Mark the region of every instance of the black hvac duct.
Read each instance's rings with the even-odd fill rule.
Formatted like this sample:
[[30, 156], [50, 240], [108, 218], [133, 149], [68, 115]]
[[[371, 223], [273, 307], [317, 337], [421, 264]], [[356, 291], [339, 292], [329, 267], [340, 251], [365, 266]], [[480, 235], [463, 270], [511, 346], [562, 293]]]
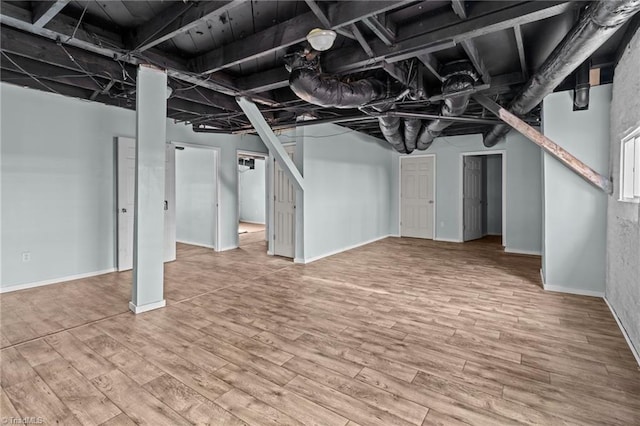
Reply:
[[587, 60], [579, 67], [576, 73], [576, 77], [574, 93], [574, 110], [582, 110], [587, 109], [589, 104], [590, 90], [589, 71], [590, 73], [590, 60]]
[[[392, 109], [393, 96], [387, 85], [375, 78], [369, 78], [351, 81], [342, 80], [334, 76], [321, 74], [318, 58], [308, 59], [302, 54], [292, 54], [287, 57], [287, 67], [290, 71], [289, 85], [299, 98], [316, 105], [339, 108], [357, 108], [380, 100], [389, 99], [388, 103], [383, 102], [377, 109]], [[428, 148], [436, 137], [446, 128], [452, 124], [449, 120], [437, 118], [424, 128], [420, 119], [403, 119], [397, 116], [389, 115], [378, 117], [379, 124], [382, 134], [395, 150], [401, 153], [410, 153], [417, 148], [423, 150]], [[442, 90], [444, 99], [440, 117], [452, 117], [462, 115], [467, 108], [470, 92], [477, 78], [474, 68], [468, 61], [456, 61], [443, 67], [442, 73], [445, 77]]]
[[[640, 0], [598, 0], [590, 3], [582, 14], [578, 22], [570, 31], [550, 55], [535, 75], [533, 75], [525, 86], [511, 103], [508, 108], [513, 114], [522, 116], [528, 113], [536, 106], [579, 66], [584, 62], [626, 22], [636, 13], [640, 10]], [[484, 138], [484, 145], [490, 147], [499, 142], [509, 132], [509, 126], [505, 124], [498, 124]]]
[[[477, 78], [474, 68], [468, 61], [457, 61], [444, 66], [442, 73], [446, 76], [442, 89], [442, 93], [445, 98], [441, 108], [441, 117], [450, 117], [462, 115], [465, 111], [468, 105], [472, 89]], [[450, 126], [452, 122], [445, 119], [436, 119], [423, 129], [420, 134], [417, 143], [417, 149], [422, 150], [428, 149], [435, 139], [441, 134], [443, 130]]]
[[292, 55], [289, 65], [290, 71], [289, 83], [292, 90], [298, 97], [310, 103], [321, 106], [339, 108], [355, 108], [386, 97], [387, 93], [385, 84], [374, 78], [368, 78], [347, 82], [331, 75], [321, 74], [318, 59], [307, 60], [303, 55]]

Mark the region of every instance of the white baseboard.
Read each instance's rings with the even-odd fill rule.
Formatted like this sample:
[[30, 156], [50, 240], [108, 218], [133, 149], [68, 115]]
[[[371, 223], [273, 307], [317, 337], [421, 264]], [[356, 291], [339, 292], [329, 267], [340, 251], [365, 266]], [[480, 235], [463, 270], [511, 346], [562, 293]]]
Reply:
[[184, 240], [176, 240], [177, 243], [179, 243], [196, 246], [206, 248], [214, 249], [216, 248], [212, 245], [204, 244], [196, 242]]
[[231, 246], [226, 246], [221, 248], [218, 250], [216, 251], [221, 252], [236, 249], [239, 247], [236, 245], [229, 245]]
[[48, 285], [55, 284], [63, 282], [76, 280], [105, 274], [115, 272], [117, 268], [110, 268], [108, 269], [102, 270], [86, 273], [73, 275], [47, 280], [4, 287], [0, 288], [0, 293], [6, 293], [26, 289]]
[[433, 239], [434, 241], [445, 242], [458, 243], [462, 243], [463, 241], [459, 239], [456, 239], [442, 238], [437, 237]]
[[524, 250], [505, 247], [503, 252], [515, 254], [531, 255], [540, 256], [542, 255], [541, 251], [537, 250]]
[[389, 234], [389, 237], [397, 238], [401, 238], [401, 235], [399, 234]]
[[139, 306], [134, 304], [131, 300], [129, 303], [129, 308], [133, 313], [138, 314], [156, 309], [161, 308], [166, 306], [166, 300], [160, 300], [162, 301], [147, 304]]
[[587, 296], [604, 298], [604, 292], [600, 291], [586, 290], [560, 286], [550, 285], [546, 284], [543, 280], [543, 287], [545, 291], [564, 293], [579, 295]]
[[609, 308], [623, 335], [627, 343], [639, 366], [640, 366], [640, 355], [638, 351], [634, 346], [632, 342], [620, 320], [615, 311], [605, 296], [604, 299], [605, 302]]
[[294, 259], [294, 263], [307, 264], [321, 259], [327, 257], [337, 254], [360, 247], [378, 241], [382, 240], [389, 237], [391, 235], [386, 235], [379, 237], [359, 243], [339, 249], [320, 255], [309, 258], [303, 258], [305, 259], [297, 258]]
[[241, 219], [240, 222], [252, 224], [262, 225], [266, 225], [266, 223], [264, 222], [260, 222], [244, 220]]
[[273, 252], [268, 250], [267, 253], [267, 255], [272, 256], [275, 254]]

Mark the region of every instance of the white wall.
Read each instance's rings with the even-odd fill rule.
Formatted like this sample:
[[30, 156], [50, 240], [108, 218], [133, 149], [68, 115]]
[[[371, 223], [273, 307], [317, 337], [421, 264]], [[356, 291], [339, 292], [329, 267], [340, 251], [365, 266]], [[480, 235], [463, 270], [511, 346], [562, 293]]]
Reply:
[[[1, 229], [2, 259], [1, 286], [4, 291], [7, 287], [114, 269], [116, 263], [115, 188], [115, 136], [135, 137], [136, 112], [1, 83], [0, 90], [2, 208]], [[236, 149], [263, 152], [267, 150], [258, 137], [250, 136], [196, 134], [189, 127], [167, 120], [167, 140], [221, 147], [220, 189], [221, 243], [223, 248], [237, 247], [237, 199], [236, 194], [237, 166]], [[21, 252], [31, 252], [31, 262], [21, 262]]]
[[346, 249], [346, 248], [389, 235], [389, 215], [393, 178], [391, 174], [391, 151], [386, 142], [336, 125], [327, 124], [299, 128], [296, 137], [299, 142], [302, 137], [303, 170], [305, 183], [304, 202], [304, 258], [308, 260]]
[[215, 150], [204, 148], [184, 147], [184, 150], [176, 150], [176, 240], [180, 242], [214, 248], [216, 243], [215, 238], [215, 213], [216, 195]]
[[[505, 150], [507, 155], [506, 188], [506, 238], [504, 242], [506, 250], [534, 253], [539, 253], [541, 249], [541, 221], [542, 209], [541, 186], [541, 162], [540, 149], [534, 144], [518, 133], [511, 131], [507, 136], [506, 140], [489, 149], [482, 144], [482, 135], [471, 135], [437, 138], [428, 150], [411, 154], [436, 154], [436, 219], [435, 240], [462, 241], [461, 228], [461, 157], [463, 153], [500, 150]], [[398, 191], [399, 187], [398, 162], [399, 154], [394, 153], [393, 172], [394, 177], [391, 220], [392, 233], [399, 234], [398, 214]]]
[[255, 223], [259, 223], [264, 224], [266, 220], [266, 161], [263, 159], [255, 159], [255, 169], [239, 170], [240, 220]]
[[[545, 246], [543, 257], [545, 286], [562, 290], [590, 294], [603, 295], [605, 286], [606, 227], [607, 197], [603, 191], [588, 183], [548, 154], [544, 154]], [[573, 91], [558, 92], [547, 96], [543, 102], [543, 118], [544, 134], [601, 174], [609, 176], [609, 116], [612, 88], [611, 84], [591, 88], [589, 110], [572, 111]]]

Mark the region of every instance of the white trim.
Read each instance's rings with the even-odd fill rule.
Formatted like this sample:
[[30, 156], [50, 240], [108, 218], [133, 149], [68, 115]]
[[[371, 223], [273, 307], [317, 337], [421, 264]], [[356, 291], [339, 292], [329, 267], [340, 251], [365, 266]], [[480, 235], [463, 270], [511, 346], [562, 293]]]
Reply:
[[546, 284], [543, 280], [543, 287], [545, 291], [564, 293], [579, 295], [587, 296], [604, 298], [604, 292], [600, 291], [586, 290], [560, 286], [550, 285]]
[[195, 246], [212, 249], [215, 250], [215, 249], [214, 245], [204, 244], [196, 242], [184, 240], [176, 240], [177, 243], [185, 244]]
[[462, 243], [463, 241], [459, 239], [443, 238], [435, 238], [434, 241], [443, 242], [458, 243]]
[[268, 250], [267, 253], [267, 255], [272, 256], [274, 256], [273, 252]]
[[615, 311], [612, 306], [609, 302], [605, 296], [604, 299], [605, 302], [609, 308], [623, 335], [627, 343], [639, 366], [640, 366], [640, 353], [636, 349], [631, 341], [631, 340]]
[[542, 252], [539, 250], [524, 250], [505, 247], [504, 250], [505, 253], [528, 255], [542, 256]]
[[391, 236], [392, 235], [384, 235], [379, 237], [378, 237], [359, 243], [339, 249], [320, 255], [309, 258], [294, 258], [294, 263], [307, 264], [321, 259], [327, 257], [331, 256], [347, 251], [378, 241], [382, 240]]
[[139, 306], [135, 305], [131, 300], [129, 303], [129, 308], [134, 314], [138, 314], [164, 307], [166, 306], [166, 300], [161, 300], [161, 301]]
[[61, 277], [53, 279], [29, 283], [15, 285], [4, 287], [0, 287], [0, 293], [6, 293], [26, 289], [48, 285], [60, 283], [70, 281], [82, 279], [105, 274], [114, 272], [118, 269], [114, 268], [110, 268], [106, 269], [92, 272]]
[[214, 167], [215, 189], [215, 201], [216, 201], [213, 227], [215, 235], [213, 249], [216, 251], [223, 251], [219, 250], [221, 237], [220, 226], [220, 203], [221, 199], [220, 194], [221, 194], [220, 187], [220, 168], [221, 148], [193, 143], [186, 143], [174, 141], [170, 141], [177, 147], [184, 147], [209, 149], [214, 151]]
[[266, 227], [266, 223], [264, 222], [260, 222], [244, 220], [240, 220], [239, 222], [247, 223], [252, 224], [265, 225]]
[[215, 251], [220, 252], [237, 249], [240, 246], [236, 245], [232, 245], [228, 246], [222, 247], [219, 249]]
[[459, 237], [461, 242], [464, 242], [464, 230], [463, 226], [464, 218], [464, 156], [477, 156], [500, 155], [502, 156], [502, 232], [502, 244], [505, 248], [507, 239], [506, 236], [506, 221], [507, 217], [506, 213], [507, 199], [507, 154], [506, 150], [487, 150], [485, 151], [481, 151], [461, 152], [460, 155], [459, 196], [459, 209], [458, 213], [459, 217]]
[[[398, 232], [397, 236], [402, 237], [401, 223], [402, 215], [402, 159], [405, 158], [433, 157], [433, 216], [432, 233], [433, 237], [429, 239], [435, 240], [437, 231], [437, 187], [436, 183], [437, 179], [437, 158], [436, 154], [421, 154], [411, 155], [406, 154], [398, 156]], [[389, 235], [393, 237], [397, 235]]]

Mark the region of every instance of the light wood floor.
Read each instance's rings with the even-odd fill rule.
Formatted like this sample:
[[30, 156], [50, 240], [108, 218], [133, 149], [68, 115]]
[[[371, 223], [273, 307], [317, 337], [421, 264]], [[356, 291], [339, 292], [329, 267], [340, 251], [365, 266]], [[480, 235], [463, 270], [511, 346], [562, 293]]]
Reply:
[[498, 245], [484, 241], [462, 244], [391, 238], [304, 266], [266, 255], [263, 241], [224, 253], [180, 244], [177, 261], [165, 266], [167, 308], [135, 316], [127, 311], [131, 274], [122, 273], [2, 295], [1, 410], [3, 417], [44, 417], [49, 424], [161, 425], [202, 424], [300, 425], [398, 425], [602, 424], [640, 425], [640, 372], [606, 305], [600, 299], [543, 292], [539, 286], [539, 258], [504, 254]]

